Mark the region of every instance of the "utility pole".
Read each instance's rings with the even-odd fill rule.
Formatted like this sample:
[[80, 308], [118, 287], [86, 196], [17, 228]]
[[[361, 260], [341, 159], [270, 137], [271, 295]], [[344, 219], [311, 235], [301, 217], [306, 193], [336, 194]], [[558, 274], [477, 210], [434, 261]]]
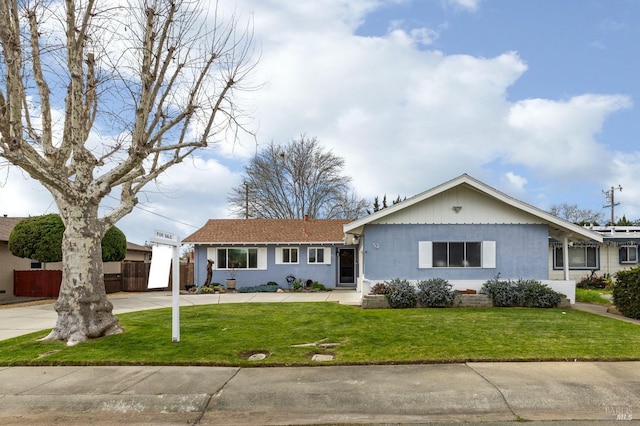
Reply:
[[615, 191], [617, 190], [621, 192], [622, 190], [621, 184], [616, 187], [612, 186], [609, 190], [602, 190], [603, 194], [607, 197], [608, 205], [603, 206], [603, 208], [611, 208], [611, 214], [610, 225], [614, 227], [615, 223], [614, 210], [615, 206], [620, 204], [619, 202], [615, 203]]

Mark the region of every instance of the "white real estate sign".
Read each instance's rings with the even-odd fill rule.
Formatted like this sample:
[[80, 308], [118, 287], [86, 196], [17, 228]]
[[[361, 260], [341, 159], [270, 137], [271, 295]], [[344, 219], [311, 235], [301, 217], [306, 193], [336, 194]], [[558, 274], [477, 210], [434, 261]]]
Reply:
[[171, 263], [173, 251], [173, 247], [163, 246], [152, 246], [152, 259], [148, 282], [148, 289], [166, 288], [169, 284], [169, 276], [171, 267]]
[[[179, 270], [179, 252], [181, 243], [179, 238], [170, 233], [156, 230], [155, 235], [151, 241], [161, 246], [153, 246], [151, 268], [148, 284], [148, 288], [163, 288], [168, 286], [169, 274], [172, 262], [174, 266], [172, 272], [172, 342], [180, 342], [179, 296], [180, 287]], [[156, 262], [156, 255], [159, 257]]]

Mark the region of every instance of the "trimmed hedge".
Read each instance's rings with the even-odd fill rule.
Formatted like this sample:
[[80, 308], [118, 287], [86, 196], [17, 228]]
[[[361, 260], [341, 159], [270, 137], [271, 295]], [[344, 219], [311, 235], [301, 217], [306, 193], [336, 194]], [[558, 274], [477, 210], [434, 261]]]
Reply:
[[619, 271], [615, 274], [616, 282], [612, 294], [613, 298], [613, 302], [616, 307], [624, 316], [636, 319], [640, 319], [640, 265], [629, 269]]
[[390, 308], [412, 308], [416, 306], [417, 302], [417, 296], [415, 288], [408, 280], [394, 279], [388, 284], [391, 290], [388, 296]]
[[500, 281], [498, 277], [483, 284], [480, 293], [488, 295], [491, 299], [494, 306], [499, 307], [520, 307], [549, 308], [556, 307], [564, 296], [536, 280], [526, 280], [520, 279], [516, 281]]
[[421, 281], [417, 284], [418, 289], [417, 296], [417, 300], [420, 306], [436, 308], [442, 308], [451, 307], [455, 301], [456, 293], [452, 288], [453, 287], [447, 280], [440, 278], [432, 278], [432, 279]]
[[276, 283], [275, 285], [271, 284], [265, 284], [267, 285], [250, 286], [244, 287], [240, 287], [238, 290], [239, 293], [257, 293], [261, 292], [268, 293], [273, 293], [277, 292], [280, 288]]

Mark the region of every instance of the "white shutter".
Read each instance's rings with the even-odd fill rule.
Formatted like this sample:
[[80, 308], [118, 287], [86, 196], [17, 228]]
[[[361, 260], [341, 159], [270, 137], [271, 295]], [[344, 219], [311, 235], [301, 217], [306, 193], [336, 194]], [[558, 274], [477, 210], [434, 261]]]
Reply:
[[214, 261], [213, 270], [218, 269], [217, 262], [217, 249], [214, 247], [208, 247], [207, 250], [207, 260], [212, 260]]
[[[275, 263], [278, 264], [282, 264], [282, 253], [283, 249], [279, 247], [276, 247], [275, 250]], [[258, 259], [260, 256], [260, 254], [258, 252]], [[259, 260], [257, 261], [260, 262]]]
[[258, 264], [258, 269], [262, 270], [266, 270], [267, 268], [267, 248], [265, 247], [261, 247], [263, 248], [258, 248], [257, 258]]
[[332, 248], [323, 248], [324, 252], [324, 264], [330, 265], [331, 263]]
[[482, 268], [496, 268], [496, 241], [482, 241]]
[[433, 256], [432, 252], [433, 250], [431, 241], [419, 241], [419, 254], [418, 252], [419, 260], [419, 264], [418, 266], [420, 269], [431, 268], [433, 267]]

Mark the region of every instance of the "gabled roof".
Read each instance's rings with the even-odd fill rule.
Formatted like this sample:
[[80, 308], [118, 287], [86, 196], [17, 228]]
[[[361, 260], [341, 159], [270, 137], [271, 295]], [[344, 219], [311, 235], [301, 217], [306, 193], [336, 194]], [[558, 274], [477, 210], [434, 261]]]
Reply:
[[152, 252], [151, 248], [127, 241], [127, 251], [131, 251], [148, 252]]
[[204, 226], [183, 240], [186, 243], [209, 244], [215, 243], [230, 244], [264, 243], [279, 244], [304, 243], [342, 243], [344, 239], [343, 226], [350, 220], [336, 219], [210, 219]]
[[0, 241], [8, 242], [10, 234], [13, 229], [18, 222], [24, 218], [18, 217], [19, 218], [14, 217], [10, 217], [2, 216], [0, 219]]
[[571, 240], [591, 240], [602, 242], [603, 238], [601, 234], [597, 233], [578, 225], [574, 224], [526, 203], [522, 202], [479, 181], [466, 174], [458, 177], [421, 193], [411, 198], [378, 211], [344, 226], [344, 233], [357, 233], [363, 226], [374, 222], [414, 205], [422, 202], [459, 186], [467, 186], [481, 193], [485, 196], [501, 202], [530, 215], [540, 220], [540, 223], [548, 224], [550, 236], [560, 240], [566, 236]]

